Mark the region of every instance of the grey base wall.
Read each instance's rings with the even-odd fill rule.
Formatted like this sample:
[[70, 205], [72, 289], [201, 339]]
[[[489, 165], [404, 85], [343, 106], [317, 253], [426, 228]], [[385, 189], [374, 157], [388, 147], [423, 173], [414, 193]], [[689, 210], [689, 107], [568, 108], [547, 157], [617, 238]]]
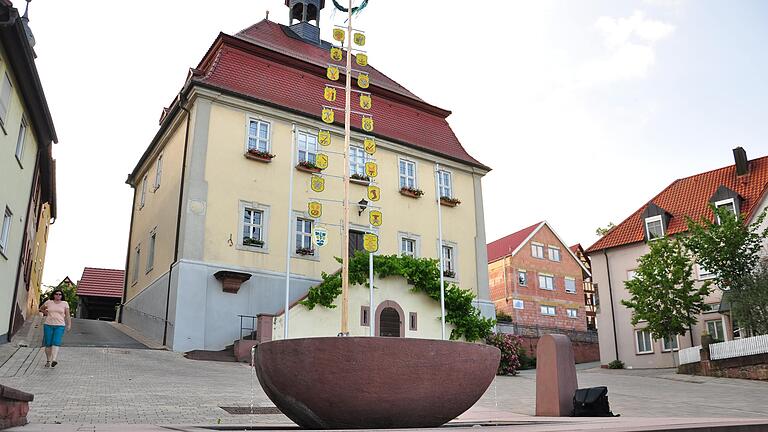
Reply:
[[[184, 352], [194, 350], [221, 350], [240, 338], [240, 319], [237, 315], [248, 315], [255, 316], [262, 313], [277, 313], [283, 310], [285, 301], [285, 278], [284, 274], [183, 260], [173, 268], [171, 279], [171, 303], [169, 315], [169, 338], [166, 344], [175, 351]], [[251, 274], [251, 278], [242, 284], [237, 294], [223, 292], [221, 283], [213, 275], [220, 270], [236, 271]], [[320, 280], [292, 274], [290, 289], [290, 302], [294, 302], [307, 293], [310, 287], [316, 285]]]
[[159, 278], [135, 297], [125, 304], [122, 309], [122, 323], [134, 329], [146, 337], [162, 344], [164, 329], [166, 301], [168, 286], [168, 271]]

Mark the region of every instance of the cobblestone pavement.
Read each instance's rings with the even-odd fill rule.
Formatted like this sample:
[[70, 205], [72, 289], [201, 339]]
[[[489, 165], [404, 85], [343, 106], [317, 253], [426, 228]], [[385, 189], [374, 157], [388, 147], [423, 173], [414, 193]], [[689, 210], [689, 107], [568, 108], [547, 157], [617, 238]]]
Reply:
[[[31, 424], [49, 424], [58, 422], [70, 424], [185, 424], [214, 425], [218, 424], [259, 425], [290, 424], [284, 415], [230, 415], [219, 406], [272, 406], [246, 364], [186, 360], [181, 354], [167, 351], [107, 348], [62, 348], [57, 368], [44, 368], [44, 355], [39, 348], [21, 347], [0, 369], [0, 382], [35, 395], [29, 417]], [[580, 370], [578, 374], [580, 387], [607, 385], [612, 409], [623, 417], [689, 417], [768, 418], [768, 383], [751, 381], [677, 375], [670, 370], [639, 371], [614, 371], [599, 369]], [[477, 411], [530, 415], [534, 414], [535, 396], [535, 371], [524, 371], [516, 377], [498, 377], [475, 407]]]

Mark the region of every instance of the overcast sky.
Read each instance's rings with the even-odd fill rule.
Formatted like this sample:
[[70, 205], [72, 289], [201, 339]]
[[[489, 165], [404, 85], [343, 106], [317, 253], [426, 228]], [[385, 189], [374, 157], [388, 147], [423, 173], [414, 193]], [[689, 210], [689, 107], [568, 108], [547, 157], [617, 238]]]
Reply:
[[[733, 163], [731, 148], [742, 145], [750, 158], [768, 154], [768, 61], [765, 54], [768, 37], [768, 1], [651, 0], [639, 1], [507, 1], [373, 0], [355, 25], [367, 31], [370, 63], [429, 103], [453, 111], [448, 120], [468, 152], [495, 170], [483, 178], [487, 240], [491, 241], [539, 221], [547, 219], [567, 243], [593, 244], [597, 227], [620, 222], [675, 179]], [[30, 23], [37, 40], [37, 64], [59, 138], [56, 146], [58, 218], [51, 231], [43, 282], [54, 285], [66, 276], [79, 280], [84, 266], [124, 268], [133, 191], [124, 182], [157, 130], [160, 114], [181, 88], [189, 67], [195, 67], [220, 31], [231, 35], [264, 18], [268, 9], [272, 21], [287, 24], [288, 12], [283, 0], [168, 0], [143, 2], [34, 0], [30, 8]], [[328, 0], [320, 20], [324, 40], [330, 40], [330, 23], [340, 23], [343, 19]]]

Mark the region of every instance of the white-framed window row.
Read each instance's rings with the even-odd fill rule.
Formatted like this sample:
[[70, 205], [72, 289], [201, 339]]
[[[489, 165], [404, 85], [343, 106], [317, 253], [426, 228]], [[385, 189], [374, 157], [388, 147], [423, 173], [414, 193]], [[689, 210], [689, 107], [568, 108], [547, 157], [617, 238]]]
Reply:
[[134, 256], [132, 273], [131, 278], [132, 285], [135, 285], [137, 283], [139, 276], [139, 271], [141, 264], [141, 245], [142, 244], [138, 243], [134, 250]]
[[513, 299], [513, 308], [516, 309], [523, 310], [524, 308], [524, 301], [520, 299]]
[[531, 252], [533, 257], [535, 258], [544, 259], [544, 245], [540, 243], [531, 243]]
[[449, 170], [442, 169], [438, 171], [438, 189], [440, 194], [439, 198], [454, 198], [452, 184], [453, 186], [452, 178], [452, 174]]
[[398, 171], [399, 185], [400, 189], [418, 190], [417, 173], [417, 162], [399, 156], [398, 161]]
[[567, 293], [574, 294], [577, 292], [576, 283], [576, 279], [572, 277], [566, 277], [568, 276], [564, 277], [565, 292]]
[[145, 273], [149, 273], [153, 269], [154, 265], [155, 251], [157, 230], [157, 226], [150, 231], [148, 242], [149, 243], [148, 248], [146, 267]]
[[399, 255], [405, 255], [417, 258], [421, 256], [421, 241], [420, 236], [411, 233], [403, 232], [398, 232], [398, 239]]
[[297, 133], [297, 165], [301, 164], [305, 164], [311, 167], [316, 166], [316, 161], [318, 150], [318, 141], [317, 134], [304, 130], [298, 130]]
[[[729, 198], [729, 199], [718, 201], [714, 204], [717, 209], [724, 207], [728, 208], [734, 215], [737, 215], [737, 210], [734, 198]], [[716, 223], [719, 225], [721, 222], [719, 216], [716, 215]]]
[[453, 242], [443, 241], [442, 247], [443, 267], [443, 274], [445, 278], [456, 280], [458, 279], [458, 272], [457, 268], [458, 260], [458, 251], [456, 243]]
[[154, 183], [152, 191], [153, 192], [157, 191], [160, 188], [162, 175], [163, 159], [163, 154], [161, 153], [157, 159], [156, 166]]
[[272, 129], [271, 122], [260, 118], [257, 116], [249, 115], [247, 119], [246, 130], [246, 139], [245, 148], [246, 152], [265, 155], [271, 153]]
[[27, 128], [28, 128], [26, 119], [22, 116], [20, 124], [19, 133], [17, 139], [17, 143], [15, 151], [15, 156], [18, 163], [23, 169], [22, 162], [24, 151], [27, 132]]
[[679, 335], [675, 335], [670, 337], [662, 337], [662, 352], [671, 352], [679, 350]]
[[258, 203], [242, 200], [239, 203], [238, 219], [239, 221], [238, 226], [237, 249], [255, 252], [268, 253], [268, 226], [270, 206]]
[[540, 273], [538, 277], [539, 284], [539, 288], [541, 289], [553, 291], [555, 288], [554, 276], [552, 275]]
[[542, 315], [551, 316], [555, 316], [556, 314], [556, 308], [555, 306], [547, 305], [540, 305], [540, 312]]
[[568, 318], [574, 319], [578, 318], [578, 309], [574, 308], [566, 308], [566, 314]]
[[654, 352], [653, 347], [651, 335], [649, 331], [644, 329], [635, 330], [636, 354], [649, 354]]
[[295, 258], [299, 258], [317, 261], [319, 260], [319, 253], [313, 242], [313, 232], [315, 225], [315, 220], [305, 216], [303, 212], [294, 211], [294, 229], [292, 255]]
[[7, 134], [6, 125], [8, 114], [10, 110], [11, 97], [11, 93], [12, 85], [9, 77], [7, 71], [3, 75], [2, 82], [0, 85], [0, 125], [4, 133]]
[[560, 250], [558, 247], [549, 245], [548, 248], [548, 256], [549, 260], [557, 262], [561, 261]]
[[664, 237], [664, 229], [662, 217], [661, 215], [645, 218], [645, 226], [647, 237], [649, 241]]
[[3, 219], [2, 226], [0, 226], [0, 255], [7, 259], [7, 251], [8, 243], [10, 235], [10, 230], [13, 214], [9, 207], [6, 206], [5, 209]]
[[146, 202], [147, 186], [147, 175], [145, 174], [142, 179], [142, 180], [139, 205], [139, 210], [143, 209], [144, 206]]

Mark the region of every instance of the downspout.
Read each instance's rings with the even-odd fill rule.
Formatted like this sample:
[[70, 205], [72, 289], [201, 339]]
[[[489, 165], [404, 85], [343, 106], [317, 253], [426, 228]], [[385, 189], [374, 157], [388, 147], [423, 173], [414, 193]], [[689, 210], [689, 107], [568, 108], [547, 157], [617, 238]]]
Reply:
[[122, 300], [120, 307], [120, 315], [118, 319], [119, 324], [123, 322], [123, 316], [125, 303], [127, 299], [127, 294], [129, 271], [129, 266], [131, 251], [132, 239], [132, 235], [136, 201], [137, 191], [135, 185], [131, 184], [131, 186], [134, 190], [132, 205], [132, 210], [130, 223], [129, 228], [129, 236], [127, 248], [125, 264], [124, 285]]
[[188, 142], [191, 112], [183, 105], [187, 102], [183, 89], [179, 94], [179, 108], [186, 113], [186, 120], [184, 144], [184, 148], [182, 161], [180, 187], [178, 203], [175, 240], [174, 249], [174, 258], [169, 266], [167, 294], [166, 301], [163, 338], [162, 344], [165, 346], [167, 342], [167, 334], [169, 313], [169, 309], [172, 275], [172, 268], [178, 259], [179, 249], [180, 227], [182, 212], [184, 184], [185, 180], [187, 155], [188, 151]]
[[613, 297], [613, 293], [611, 279], [610, 271], [609, 262], [607, 254], [607, 249], [603, 249], [606, 262], [606, 266], [608, 282], [609, 294], [609, 299], [611, 307], [612, 323], [614, 340], [616, 359], [618, 361], [620, 361], [618, 347], [618, 342], [617, 337], [615, 315], [615, 311]]
[[[33, 180], [30, 188], [29, 199], [27, 203], [26, 215], [24, 220], [22, 242], [21, 241], [22, 252], [25, 247], [27, 236], [27, 228], [29, 221], [30, 208], [35, 191], [35, 187], [39, 179], [38, 176], [39, 162], [43, 148], [39, 148], [35, 160]], [[16, 312], [16, 305], [18, 298], [18, 288], [19, 278], [21, 274], [22, 263], [20, 258], [18, 265], [16, 277], [13, 289], [13, 299], [11, 305], [11, 312], [7, 337], [9, 343], [11, 341], [13, 329], [13, 324], [15, 320]], [[32, 257], [28, 257], [29, 260]]]

